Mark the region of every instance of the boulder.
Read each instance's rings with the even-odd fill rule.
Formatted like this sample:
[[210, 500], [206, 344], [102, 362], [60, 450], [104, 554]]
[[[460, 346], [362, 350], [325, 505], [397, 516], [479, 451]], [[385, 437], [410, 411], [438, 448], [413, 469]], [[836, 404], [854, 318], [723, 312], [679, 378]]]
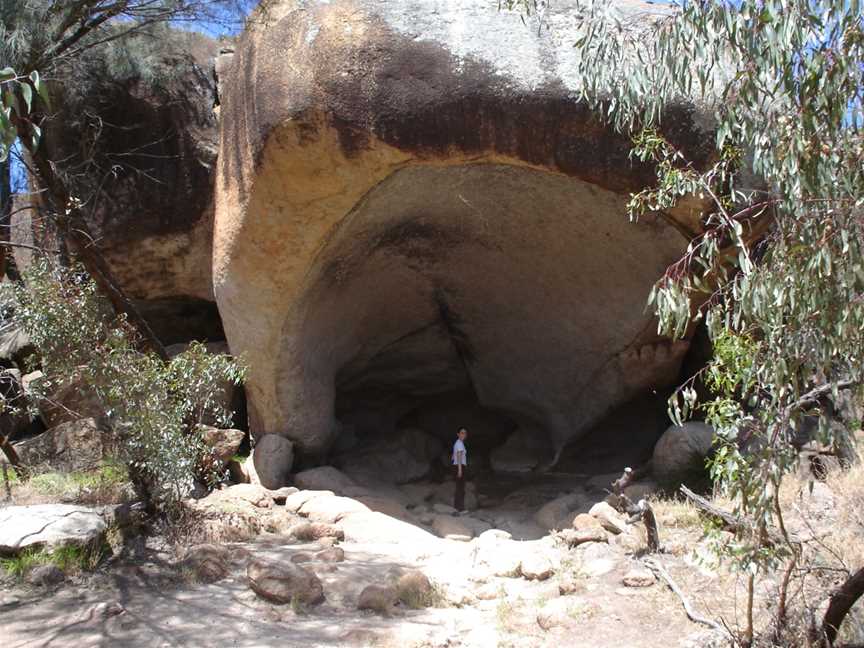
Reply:
[[23, 391], [36, 406], [47, 428], [51, 428], [67, 422], [72, 422], [81, 419], [104, 417], [105, 410], [93, 389], [88, 385], [83, 377], [74, 374], [60, 384], [48, 384], [42, 371], [35, 371], [22, 376]]
[[681, 426], [670, 426], [656, 443], [652, 458], [652, 469], [654, 477], [663, 487], [674, 488], [683, 483], [695, 487], [703, 487], [708, 479], [706, 460], [709, 456], [712, 448], [714, 433], [713, 428], [703, 422], [690, 421]]
[[544, 505], [540, 508], [534, 516], [534, 520], [543, 528], [549, 530], [570, 528], [575, 514], [579, 511], [585, 511], [588, 507], [588, 503], [585, 497], [580, 494], [570, 494], [559, 497]]
[[339, 547], [333, 547], [317, 552], [314, 556], [314, 560], [321, 562], [343, 562], [345, 559], [345, 553], [343, 549]]
[[[110, 73], [98, 72], [98, 63], [87, 72], [89, 90], [69, 106], [58, 92], [52, 107], [51, 136], [43, 139], [47, 159], [64, 161], [64, 168], [80, 170], [66, 177], [71, 195], [84, 196], [99, 194], [100, 200], [91, 202], [83, 213], [95, 242], [116, 279], [165, 345], [197, 339], [219, 340], [225, 337], [213, 296], [212, 273], [213, 188], [218, 137], [217, 125], [212, 110], [216, 96], [211, 63], [219, 48], [219, 41], [182, 29], [165, 29], [160, 35], [162, 56], [154, 51], [148, 62], [155, 74], [142, 76], [135, 67], [115, 66]], [[58, 247], [45, 234], [44, 217], [36, 208], [12, 213], [12, 239], [45, 248]], [[27, 267], [31, 251], [16, 247], [14, 256], [19, 269]], [[79, 119], [85, 113], [93, 119]]]
[[87, 418], [61, 423], [32, 438], [14, 445], [20, 459], [24, 465], [66, 472], [80, 470], [89, 470], [97, 467], [105, 457], [109, 455], [113, 445], [111, 430], [103, 419]]
[[65, 573], [55, 565], [51, 564], [43, 564], [35, 567], [28, 572], [25, 579], [28, 584], [35, 586], [51, 586], [59, 584], [65, 580]]
[[375, 438], [367, 443], [362, 443], [347, 453], [333, 460], [346, 472], [361, 481], [370, 476], [377, 480], [385, 480], [398, 485], [421, 479], [427, 476], [434, 460], [444, 454], [443, 446], [437, 439], [417, 428], [397, 429], [394, 433]]
[[289, 511], [297, 514], [301, 508], [312, 499], [324, 497], [328, 498], [334, 496], [334, 492], [327, 490], [318, 491], [312, 490], [300, 490], [286, 497], [284, 504], [285, 508]]
[[249, 562], [246, 573], [250, 588], [260, 597], [277, 604], [287, 604], [296, 601], [304, 604], [311, 605], [322, 602], [324, 598], [323, 587], [317, 576], [311, 572], [297, 565], [290, 563], [277, 563], [257, 558]]
[[576, 515], [572, 522], [572, 528], [581, 531], [603, 531], [604, 527], [598, 519], [592, 515], [587, 513], [581, 513]]
[[387, 585], [373, 585], [366, 586], [361, 592], [358, 600], [357, 607], [360, 610], [369, 610], [383, 615], [387, 615], [391, 613], [398, 602], [398, 594], [395, 587]]
[[331, 491], [338, 494], [344, 494], [344, 491], [357, 487], [357, 483], [352, 479], [336, 468], [331, 466], [322, 466], [298, 472], [294, 477], [294, 483], [300, 490], [312, 490]]
[[344, 539], [344, 531], [336, 525], [324, 523], [300, 522], [291, 526], [287, 531], [288, 535], [300, 541], [306, 542], [319, 540], [329, 538], [340, 540]]
[[197, 429], [205, 444], [212, 449], [214, 454], [220, 462], [227, 463], [236, 455], [245, 436], [245, 432], [234, 429], [221, 429], [206, 425], [199, 425]]
[[466, 525], [457, 517], [441, 515], [436, 515], [433, 520], [432, 529], [441, 537], [447, 539], [468, 542], [475, 536], [473, 530]]
[[424, 546], [440, 541], [437, 537], [422, 529], [406, 522], [395, 519], [381, 513], [371, 512], [365, 512], [351, 513], [342, 518], [340, 522], [346, 541], [361, 543], [373, 543], [402, 544], [421, 551]]
[[578, 622], [578, 617], [576, 613], [579, 611], [579, 603], [568, 598], [554, 598], [545, 602], [542, 607], [537, 613], [536, 617], [536, 621], [539, 627], [545, 631], [549, 631], [559, 628], [570, 628], [576, 626]]
[[[355, 412], [377, 410], [383, 425], [399, 420], [426, 399], [446, 393], [471, 394], [485, 410], [507, 413], [507, 419], [533, 421], [554, 451], [587, 432], [613, 406], [675, 382], [689, 341], [660, 338], [644, 303], [653, 283], [701, 231], [697, 200], [631, 223], [621, 217], [631, 194], [656, 180], [655, 168], [630, 156], [631, 140], [595, 115], [578, 98], [584, 80], [574, 77], [571, 44], [580, 36], [583, 22], [574, 19], [576, 0], [553, 2], [544, 15], [554, 30], [527, 30], [517, 12], [495, 11], [472, 3], [384, 2], [377, 0], [281, 0], [271, 3], [268, 24], [248, 30], [238, 42], [220, 100], [222, 134], [218, 162], [213, 252], [213, 286], [230, 348], [252, 367], [247, 384], [252, 435], [280, 434], [294, 442], [303, 456], [320, 457], [330, 450]], [[699, 109], [678, 101], [664, 110], [663, 131], [701, 169], [714, 149]], [[613, 0], [632, 30], [649, 16], [674, 9], [640, 0]], [[393, 475], [399, 481], [423, 467], [413, 462]]]
[[616, 569], [618, 565], [617, 556], [611, 549], [610, 546], [604, 543], [592, 543], [579, 546], [577, 549], [577, 554], [580, 560], [580, 565], [579, 569], [582, 574], [588, 577], [597, 577], [602, 576]]
[[541, 581], [549, 578], [554, 574], [555, 569], [550, 559], [541, 553], [538, 552], [524, 557], [521, 561], [519, 570], [521, 575], [528, 580], [536, 580]]
[[495, 448], [490, 455], [490, 463], [493, 471], [503, 473], [526, 473], [534, 470], [543, 464], [550, 462], [553, 457], [554, 451], [549, 439], [544, 437], [543, 433], [535, 430], [520, 428], [506, 438], [505, 443]]
[[24, 549], [46, 547], [51, 548], [65, 546], [90, 546], [100, 543], [104, 537], [107, 526], [102, 510], [83, 506], [63, 504], [42, 504], [26, 506], [11, 506], [0, 509], [0, 555], [14, 555]]
[[349, 514], [369, 511], [368, 507], [354, 499], [334, 495], [334, 496], [317, 497], [309, 500], [300, 507], [299, 513], [314, 522], [336, 523]]
[[293, 462], [293, 443], [284, 437], [272, 434], [267, 434], [257, 440], [252, 455], [255, 471], [262, 485], [267, 488], [274, 489], [286, 485]]
[[436, 592], [434, 587], [427, 576], [422, 572], [418, 570], [410, 570], [399, 577], [396, 584], [397, 595], [400, 602], [410, 608], [417, 609], [431, 606], [435, 601]]
[[590, 508], [589, 515], [598, 520], [602, 527], [611, 533], [618, 534], [627, 533], [629, 529], [626, 518], [605, 502], [598, 502]]
[[232, 552], [228, 547], [210, 544], [201, 544], [188, 547], [180, 567], [191, 574], [196, 582], [211, 583], [221, 580], [229, 575]]
[[[434, 493], [433, 498], [437, 504], [442, 504], [448, 507], [452, 511], [456, 511], [452, 506], [454, 502], [455, 486], [456, 488], [455, 480], [447, 480], [436, 487]], [[476, 486], [473, 482], [469, 481], [465, 484], [465, 506], [467, 510], [472, 511], [476, 510], [479, 506]], [[438, 510], [441, 511], [445, 510], [439, 506]]]

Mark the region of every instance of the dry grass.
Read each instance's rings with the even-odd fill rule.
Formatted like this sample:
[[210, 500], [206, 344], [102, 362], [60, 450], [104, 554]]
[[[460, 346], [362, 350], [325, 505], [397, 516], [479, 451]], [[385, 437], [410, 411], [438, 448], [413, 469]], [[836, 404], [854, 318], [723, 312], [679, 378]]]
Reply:
[[124, 466], [114, 461], [106, 461], [96, 469], [87, 471], [60, 472], [52, 471], [35, 474], [27, 480], [20, 480], [12, 468], [8, 469], [11, 503], [17, 505], [61, 502], [95, 506], [124, 503], [133, 497], [133, 490]]

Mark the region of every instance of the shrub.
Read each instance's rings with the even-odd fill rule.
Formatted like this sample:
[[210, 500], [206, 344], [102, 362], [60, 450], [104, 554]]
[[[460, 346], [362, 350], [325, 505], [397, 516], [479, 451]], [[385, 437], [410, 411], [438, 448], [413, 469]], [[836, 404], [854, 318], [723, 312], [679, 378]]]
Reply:
[[112, 425], [120, 455], [140, 496], [154, 505], [169, 506], [187, 494], [196, 476], [211, 485], [221, 478], [221, 468], [194, 428], [207, 415], [221, 424], [229, 424], [232, 414], [219, 398], [222, 383], [241, 384], [246, 371], [230, 356], [210, 354], [203, 344], [195, 343], [168, 363], [137, 349], [137, 335], [122, 316], [115, 316], [97, 292], [93, 282], [78, 268], [59, 267], [42, 258], [25, 272], [23, 283], [3, 286], [6, 315], [29, 334], [45, 376], [33, 396], [34, 400], [48, 399], [53, 386], [73, 380], [94, 392]]

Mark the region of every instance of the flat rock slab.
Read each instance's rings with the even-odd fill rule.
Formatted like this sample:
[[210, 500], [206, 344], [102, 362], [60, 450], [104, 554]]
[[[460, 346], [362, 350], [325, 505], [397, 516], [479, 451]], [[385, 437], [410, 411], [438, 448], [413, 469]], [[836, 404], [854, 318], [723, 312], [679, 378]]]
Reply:
[[65, 504], [42, 504], [27, 506], [12, 506], [0, 510], [0, 554], [13, 555], [24, 549], [42, 547], [53, 547], [69, 545], [85, 545], [96, 541], [104, 535], [107, 526], [101, 509]]

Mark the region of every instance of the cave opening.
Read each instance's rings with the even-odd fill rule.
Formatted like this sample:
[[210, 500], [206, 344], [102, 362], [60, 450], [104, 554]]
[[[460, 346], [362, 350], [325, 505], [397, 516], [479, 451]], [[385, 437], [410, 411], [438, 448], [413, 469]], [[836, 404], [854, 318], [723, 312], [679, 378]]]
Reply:
[[405, 167], [379, 183], [327, 237], [305, 279], [304, 297], [287, 326], [276, 396], [302, 434], [298, 453], [305, 465], [330, 463], [357, 479], [403, 483], [446, 476], [450, 447], [460, 426], [469, 429], [469, 462], [498, 485], [557, 475], [597, 475], [642, 461], [665, 426], [665, 397], [677, 378], [689, 342], [662, 339], [644, 305], [652, 284], [686, 247], [686, 237], [657, 217], [635, 224], [626, 220], [625, 197], [571, 177], [501, 164], [470, 164], [450, 167]]

